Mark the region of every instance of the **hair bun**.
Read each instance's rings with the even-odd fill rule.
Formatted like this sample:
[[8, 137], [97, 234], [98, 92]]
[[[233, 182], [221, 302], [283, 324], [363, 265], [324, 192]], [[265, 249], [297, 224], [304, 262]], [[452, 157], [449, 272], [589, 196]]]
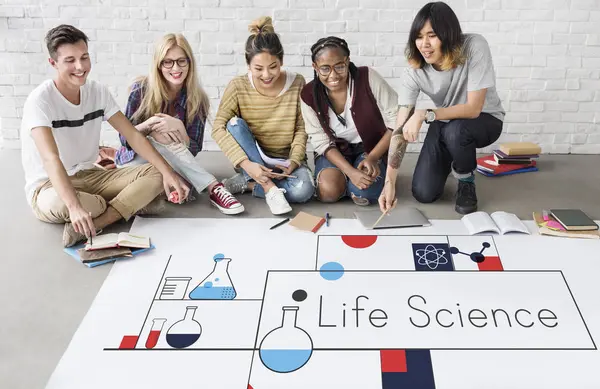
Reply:
[[249, 31], [252, 35], [257, 35], [261, 33], [273, 33], [275, 32], [272, 21], [272, 18], [268, 16], [264, 16], [251, 22], [248, 27]]

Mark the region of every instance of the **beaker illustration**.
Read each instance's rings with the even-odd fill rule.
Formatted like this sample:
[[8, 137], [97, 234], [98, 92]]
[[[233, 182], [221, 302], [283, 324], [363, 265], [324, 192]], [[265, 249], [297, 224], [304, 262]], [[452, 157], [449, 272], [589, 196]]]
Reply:
[[188, 306], [186, 309], [185, 317], [171, 326], [167, 332], [166, 340], [169, 345], [174, 348], [186, 348], [194, 344], [199, 338], [202, 332], [202, 326], [194, 319], [194, 315], [197, 308], [196, 306]]
[[313, 349], [313, 345], [312, 340], [306, 331], [296, 326], [297, 313], [300, 308], [297, 306], [282, 306], [283, 314], [282, 325], [269, 332], [263, 339], [261, 343], [259, 352], [260, 358], [265, 367], [275, 372], [282, 373], [288, 373], [299, 369], [305, 365], [311, 357]]
[[145, 345], [146, 349], [151, 349], [155, 347], [158, 341], [161, 332], [166, 320], [165, 318], [153, 318], [153, 324], [150, 332], [147, 338]]
[[209, 300], [231, 300], [235, 298], [237, 294], [230, 277], [228, 271], [229, 264], [232, 259], [226, 258], [221, 254], [218, 254], [214, 256], [215, 265], [213, 271], [197, 286], [189, 294], [190, 299]]
[[191, 281], [191, 277], [166, 277], [165, 280], [164, 285], [159, 298], [161, 300], [180, 300], [184, 299], [186, 291], [188, 287], [189, 282]]

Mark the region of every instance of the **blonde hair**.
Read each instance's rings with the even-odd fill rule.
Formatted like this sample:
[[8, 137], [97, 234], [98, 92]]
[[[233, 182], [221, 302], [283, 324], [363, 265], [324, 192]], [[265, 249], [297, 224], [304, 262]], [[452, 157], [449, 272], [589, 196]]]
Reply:
[[263, 16], [251, 22], [248, 27], [249, 32], [253, 35], [257, 35], [260, 33], [275, 33], [274, 26], [273, 28], [272, 18], [268, 16]]
[[162, 111], [165, 102], [169, 101], [168, 88], [168, 83], [162, 74], [161, 67], [161, 63], [165, 57], [169, 49], [175, 47], [179, 47], [183, 50], [187, 57], [189, 62], [188, 67], [188, 73], [185, 80], [186, 96], [186, 123], [191, 123], [198, 114], [204, 122], [207, 118], [209, 111], [210, 104], [208, 96], [201, 86], [196, 71], [195, 60], [193, 56], [191, 48], [186, 38], [181, 34], [175, 34], [171, 33], [164, 36], [156, 43], [152, 60], [150, 67], [149, 75], [136, 78], [134, 84], [138, 82], [143, 89], [143, 98], [139, 108], [133, 115], [132, 120], [135, 123], [139, 123]]
[[247, 64], [249, 65], [253, 57], [263, 52], [267, 52], [276, 57], [282, 62], [284, 53], [283, 47], [277, 34], [276, 34], [273, 26], [271, 17], [265, 16], [251, 22], [248, 27], [250, 34], [246, 42], [245, 49], [245, 56]]

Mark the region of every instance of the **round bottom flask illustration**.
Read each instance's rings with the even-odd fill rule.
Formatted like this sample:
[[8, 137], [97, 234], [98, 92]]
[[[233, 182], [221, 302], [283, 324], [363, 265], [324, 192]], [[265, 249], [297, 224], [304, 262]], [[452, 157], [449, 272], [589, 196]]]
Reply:
[[228, 267], [231, 260], [232, 259], [226, 258], [221, 253], [214, 256], [215, 265], [212, 272], [190, 292], [189, 297], [190, 299], [215, 300], [231, 300], [235, 298], [237, 294], [228, 272]]
[[312, 340], [306, 331], [296, 326], [296, 320], [299, 306], [283, 306], [283, 312], [282, 325], [269, 332], [263, 339], [261, 343], [259, 352], [260, 358], [265, 367], [275, 372], [282, 373], [288, 373], [299, 369], [305, 365], [311, 357], [313, 349], [313, 345]]
[[194, 344], [199, 338], [202, 332], [202, 326], [193, 318], [197, 307], [193, 306], [188, 306], [186, 309], [185, 317], [171, 326], [167, 332], [166, 336], [166, 340], [169, 345], [174, 348], [186, 348]]

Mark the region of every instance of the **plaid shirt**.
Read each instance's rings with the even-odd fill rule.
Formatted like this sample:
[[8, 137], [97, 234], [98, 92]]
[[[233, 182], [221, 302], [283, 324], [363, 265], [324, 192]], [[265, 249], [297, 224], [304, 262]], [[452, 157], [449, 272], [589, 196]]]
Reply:
[[[191, 123], [186, 124], [186, 102], [187, 96], [185, 86], [179, 93], [174, 101], [175, 113], [174, 117], [180, 119], [186, 127], [187, 133], [190, 139], [189, 151], [195, 156], [201, 151], [204, 134], [204, 121], [198, 114]], [[143, 89], [140, 83], [137, 83], [132, 86], [132, 90], [129, 96], [125, 112], [125, 116], [130, 120], [138, 109], [143, 98]], [[115, 159], [117, 164], [122, 165], [132, 161], [136, 155], [135, 151], [131, 149], [123, 135], [119, 135], [120, 140], [122, 147], [117, 151]], [[163, 114], [166, 109], [169, 104], [165, 104], [163, 108]], [[140, 124], [136, 122], [134, 125]]]

